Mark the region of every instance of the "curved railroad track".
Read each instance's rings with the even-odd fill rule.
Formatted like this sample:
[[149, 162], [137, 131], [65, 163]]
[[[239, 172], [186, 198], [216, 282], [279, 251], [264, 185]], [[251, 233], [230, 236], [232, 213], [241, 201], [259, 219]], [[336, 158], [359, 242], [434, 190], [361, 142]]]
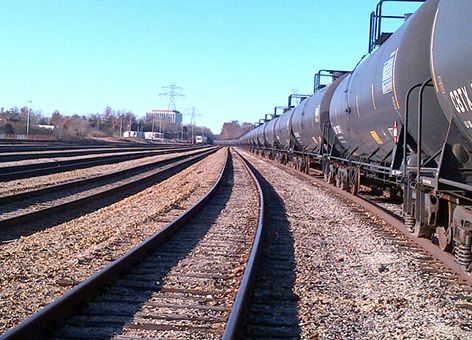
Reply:
[[[36, 223], [42, 218], [50, 216], [57, 220], [57, 215], [70, 212], [75, 207], [83, 208], [88, 204], [92, 203], [96, 206], [98, 201], [111, 196], [116, 195], [115, 201], [125, 196], [139, 191], [151, 183], [156, 183], [167, 178], [215, 152], [217, 148], [196, 151], [190, 154], [186, 153], [170, 158], [104, 175], [79, 180], [44, 188], [14, 194], [0, 198], [0, 232], [0, 240], [5, 241], [17, 238], [21, 234], [27, 233], [29, 229], [18, 231], [11, 228], [20, 224], [24, 225], [32, 222]], [[37, 229], [33, 226], [32, 230]]]
[[166, 154], [176, 152], [190, 150], [187, 148], [171, 148], [162, 150], [144, 151], [134, 152], [118, 155], [110, 155], [75, 159], [41, 163], [28, 164], [13, 166], [0, 167], [0, 182], [34, 177], [62, 172], [86, 168], [100, 165], [111, 164], [147, 157]]
[[262, 190], [255, 176], [242, 158], [229, 155], [218, 180], [204, 197], [172, 222], [141, 244], [110, 264], [16, 327], [3, 335], [1, 339], [40, 338], [46, 337], [65, 338], [155, 337], [219, 338], [230, 339], [237, 335], [246, 308], [248, 296], [258, 257], [261, 251], [264, 202]]

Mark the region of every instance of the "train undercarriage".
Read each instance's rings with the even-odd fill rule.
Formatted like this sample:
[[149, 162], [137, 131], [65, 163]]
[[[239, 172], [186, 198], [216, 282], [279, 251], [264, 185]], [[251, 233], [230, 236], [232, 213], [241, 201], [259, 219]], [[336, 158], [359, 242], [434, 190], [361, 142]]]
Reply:
[[439, 191], [436, 187], [438, 180], [434, 177], [439, 169], [433, 168], [421, 168], [420, 181], [417, 181], [417, 167], [408, 168], [404, 171], [393, 171], [385, 165], [376, 165], [313, 153], [272, 148], [251, 145], [248, 150], [253, 153], [274, 160], [284, 165], [288, 165], [297, 170], [308, 174], [313, 172], [323, 176], [325, 181], [354, 195], [364, 191], [374, 192], [390, 200], [397, 202], [401, 201], [405, 228], [416, 236], [430, 239], [442, 250], [454, 254], [457, 262], [466, 272], [472, 272], [472, 200], [467, 195], [467, 191], [449, 186]]

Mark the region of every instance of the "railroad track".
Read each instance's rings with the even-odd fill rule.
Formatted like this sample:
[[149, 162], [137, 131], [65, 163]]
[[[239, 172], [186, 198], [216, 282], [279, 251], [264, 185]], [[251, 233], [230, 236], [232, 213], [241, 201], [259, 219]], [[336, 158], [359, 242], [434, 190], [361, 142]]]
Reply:
[[154, 337], [221, 338], [228, 339], [237, 335], [246, 306], [251, 282], [255, 272], [257, 258], [261, 251], [264, 204], [263, 194], [255, 176], [242, 158], [229, 156], [217, 181], [205, 196], [176, 219], [147, 240], [69, 291], [51, 304], [3, 335], [1, 339], [44, 338], [107, 338], [128, 339], [139, 336]]
[[264, 238], [264, 245], [258, 270], [253, 282], [253, 287], [247, 307], [245, 321], [239, 325], [240, 331], [237, 337], [246, 339], [257, 338], [288, 338], [297, 339], [301, 337], [298, 315], [298, 297], [293, 291], [296, 274], [293, 237], [289, 229], [289, 223], [287, 219], [283, 201], [274, 190], [269, 182], [264, 179], [254, 167], [253, 169], [264, 191], [266, 206], [266, 228]]
[[0, 162], [7, 162], [25, 160], [35, 159], [54, 158], [71, 157], [98, 154], [109, 154], [129, 152], [150, 151], [155, 150], [157, 151], [172, 148], [183, 148], [176, 145], [164, 145], [166, 146], [142, 147], [128, 147], [96, 148], [98, 147], [87, 148], [83, 147], [79, 149], [54, 150], [48, 151], [39, 150], [34, 152], [19, 150], [12, 152], [2, 152], [0, 147]]
[[36, 144], [29, 144], [25, 143], [21, 144], [13, 144], [0, 141], [0, 152], [19, 152], [21, 153], [26, 152], [49, 151], [58, 151], [75, 150], [87, 148], [100, 148], [105, 150], [108, 149], [118, 149], [126, 147], [144, 147], [153, 148], [157, 147], [159, 148], [164, 146], [171, 147], [175, 147], [179, 144], [139, 144], [129, 143], [107, 144], [82, 144], [78, 143], [70, 144], [44, 144], [40, 145]]
[[36, 228], [28, 228], [18, 231], [12, 228], [18, 225], [41, 222], [41, 226], [44, 227], [44, 222], [39, 220], [45, 217], [52, 217], [55, 221], [61, 213], [73, 211], [74, 206], [82, 209], [88, 204], [92, 203], [96, 208], [98, 201], [111, 196], [115, 196], [114, 201], [139, 191], [152, 183], [165, 179], [202, 159], [218, 149], [212, 148], [196, 151], [191, 154], [186, 153], [170, 158], [104, 175], [84, 179], [35, 190], [18, 193], [0, 198], [0, 240], [5, 241], [17, 238], [18, 236]]
[[140, 152], [136, 152], [119, 155], [111, 155], [79, 159], [66, 160], [53, 162], [30, 164], [14, 166], [0, 167], [0, 182], [26, 178], [30, 178], [45, 175], [74, 170], [86, 168], [99, 165], [112, 164], [135, 159], [181, 151], [185, 151], [190, 150], [187, 148], [170, 148], [172, 149], [157, 150]]
[[[432, 240], [414, 236], [405, 226], [402, 217], [400, 216], [398, 207], [391, 209], [395, 204], [386, 203], [374, 197], [368, 197], [368, 195], [360, 196], [355, 196], [343, 190], [325, 182], [321, 176], [315, 176], [311, 174], [307, 174], [297, 171], [290, 167], [262, 157], [266, 161], [270, 162], [280, 169], [314, 184], [330, 191], [353, 203], [382, 220], [399, 232], [403, 236], [398, 238], [398, 243], [408, 242], [413, 251], [419, 249], [439, 261], [448, 269], [470, 285], [472, 285], [472, 276], [465, 272], [461, 266], [456, 262], [453, 254], [441, 250]], [[383, 235], [392, 235], [389, 231], [380, 233]]]

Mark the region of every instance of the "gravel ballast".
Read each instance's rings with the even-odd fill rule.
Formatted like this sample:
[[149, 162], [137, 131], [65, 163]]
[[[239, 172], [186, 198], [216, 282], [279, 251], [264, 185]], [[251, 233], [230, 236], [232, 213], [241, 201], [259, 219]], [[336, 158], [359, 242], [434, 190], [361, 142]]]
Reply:
[[293, 240], [293, 252], [295, 276], [292, 287], [287, 288], [295, 294], [298, 307], [298, 322], [301, 338], [344, 339], [396, 338], [401, 339], [472, 339], [472, 289], [430, 256], [409, 243], [400, 233], [361, 209], [323, 189], [277, 168], [272, 163], [243, 151], [243, 153], [272, 186], [283, 201], [288, 230]]
[[[258, 220], [258, 195], [251, 178], [237, 158], [234, 156], [222, 185], [201, 211], [145, 259], [136, 264], [132, 270], [94, 299], [82, 313], [73, 317], [67, 324], [55, 334], [59, 338], [102, 338], [121, 337], [155, 339], [220, 339], [235, 297], [251, 247]], [[109, 311], [118, 311], [118, 315]]]
[[151, 235], [188, 208], [200, 198], [216, 180], [224, 163], [227, 151], [221, 150], [178, 174], [137, 194], [111, 205], [76, 219], [16, 240], [0, 247], [0, 333], [12, 327], [71, 288]]
[[88, 168], [62, 172], [54, 174], [3, 182], [0, 187], [0, 196], [6, 196], [25, 191], [33, 190], [83, 179], [99, 176], [126, 169], [159, 161], [160, 160], [165, 160], [173, 157], [177, 154], [182, 155], [195, 153], [199, 150], [190, 150], [190, 151], [152, 156], [111, 164], [90, 167]]

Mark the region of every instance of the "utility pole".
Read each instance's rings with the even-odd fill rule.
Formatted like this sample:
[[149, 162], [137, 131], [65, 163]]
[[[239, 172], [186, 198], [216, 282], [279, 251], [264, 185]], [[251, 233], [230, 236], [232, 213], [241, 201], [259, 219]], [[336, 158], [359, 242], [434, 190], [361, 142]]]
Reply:
[[191, 118], [190, 125], [191, 123], [192, 135], [192, 144], [193, 144], [195, 140], [194, 139], [194, 131], [196, 123], [195, 120], [196, 111], [195, 107], [192, 107]]
[[[27, 107], [27, 118], [26, 131], [26, 135], [30, 134], [29, 133], [30, 123], [30, 109], [27, 105], [26, 109]], [[26, 103], [31, 105], [32, 103], [32, 101], [31, 100], [27, 100]]]

